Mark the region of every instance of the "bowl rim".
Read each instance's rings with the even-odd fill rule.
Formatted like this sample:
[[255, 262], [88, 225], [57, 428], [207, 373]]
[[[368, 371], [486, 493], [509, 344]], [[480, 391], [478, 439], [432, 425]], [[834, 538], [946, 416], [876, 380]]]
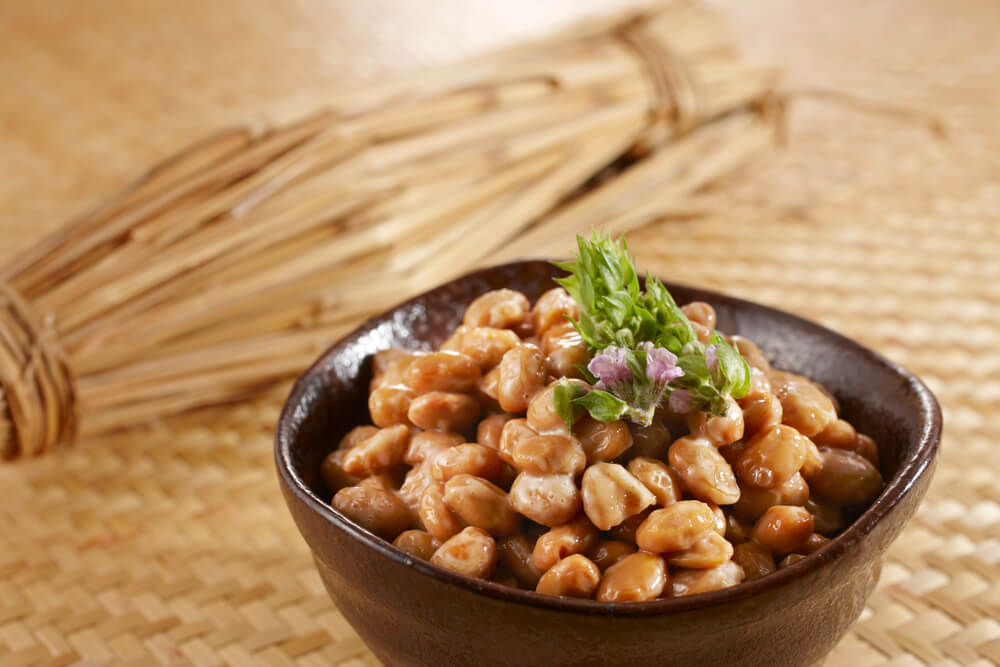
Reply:
[[524, 260], [491, 266], [466, 273], [391, 307], [372, 317], [328, 347], [296, 381], [283, 405], [275, 431], [275, 460], [281, 482], [301, 502], [329, 524], [382, 556], [431, 578], [497, 599], [556, 611], [590, 615], [647, 616], [684, 612], [746, 599], [770, 590], [778, 589], [831, 563], [859, 544], [908, 493], [931, 467], [939, 448], [942, 426], [941, 409], [932, 392], [916, 375], [878, 353], [826, 327], [786, 311], [712, 290], [664, 281], [666, 288], [690, 290], [711, 298], [715, 303], [766, 310], [770, 315], [786, 319], [841, 344], [856, 348], [869, 363], [880, 366], [901, 378], [916, 397], [922, 423], [918, 443], [912, 456], [905, 460], [874, 502], [847, 528], [820, 549], [794, 564], [762, 578], [724, 589], [682, 597], [640, 602], [610, 602], [550, 596], [460, 574], [407, 554], [387, 541], [354, 524], [309, 489], [295, 471], [291, 461], [291, 420], [313, 376], [319, 374], [344, 341], [363, 335], [381, 324], [385, 315], [418, 301], [428, 294], [451, 285], [500, 270], [549, 263], [545, 260]]

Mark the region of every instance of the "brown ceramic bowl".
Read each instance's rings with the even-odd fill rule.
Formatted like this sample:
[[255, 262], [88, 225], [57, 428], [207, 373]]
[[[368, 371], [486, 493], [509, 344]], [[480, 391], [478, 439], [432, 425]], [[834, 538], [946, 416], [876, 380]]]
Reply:
[[680, 303], [704, 299], [715, 306], [721, 331], [744, 334], [757, 342], [776, 367], [801, 373], [825, 384], [837, 396], [846, 418], [879, 442], [886, 487], [873, 505], [839, 536], [811, 556], [766, 578], [725, 590], [688, 597], [640, 603], [606, 603], [550, 597], [462, 576], [409, 556], [333, 511], [319, 472], [321, 460], [349, 428], [367, 421], [367, 391], [373, 352], [392, 346], [427, 349], [438, 346], [460, 321], [465, 307], [481, 293], [503, 286], [519, 290], [533, 300], [550, 287], [558, 271], [545, 262], [521, 262], [478, 271], [419, 296], [371, 320], [331, 348], [301, 377], [289, 396], [276, 431], [276, 458], [283, 492], [296, 523], [311, 549], [322, 579], [336, 605], [377, 657], [387, 665], [475, 666], [640, 665], [808, 665], [825, 655], [861, 612], [878, 579], [882, 555], [913, 514], [930, 482], [941, 431], [940, 409], [928, 388], [909, 372], [834, 332], [789, 314], [724, 295], [666, 283]]

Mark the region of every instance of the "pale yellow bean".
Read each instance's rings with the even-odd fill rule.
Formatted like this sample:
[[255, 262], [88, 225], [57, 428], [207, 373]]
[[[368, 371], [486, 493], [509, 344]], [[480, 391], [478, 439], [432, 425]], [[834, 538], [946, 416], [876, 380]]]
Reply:
[[503, 413], [489, 416], [480, 421], [477, 427], [477, 442], [485, 446], [495, 450], [499, 450], [501, 433], [504, 425], [515, 416], [508, 413]]
[[714, 521], [713, 528], [720, 536], [725, 536], [727, 528], [726, 515], [725, 511], [719, 506], [711, 502], [707, 502], [712, 511]]
[[717, 316], [715, 310], [711, 305], [703, 301], [693, 301], [681, 307], [682, 311], [691, 322], [696, 322], [707, 328], [712, 329], [716, 328]]
[[683, 484], [676, 472], [663, 462], [655, 459], [643, 457], [636, 457], [629, 462], [627, 468], [655, 497], [658, 505], [665, 506], [675, 503], [681, 500], [683, 496]]
[[751, 439], [759, 433], [781, 424], [782, 420], [782, 407], [780, 402], [772, 393], [759, 393], [742, 400], [742, 410], [744, 426], [744, 437]]
[[[555, 410], [553, 395], [556, 388], [556, 383], [552, 383], [534, 396], [527, 408], [527, 420], [531, 427], [540, 433], [551, 433], [570, 434], [565, 422]], [[572, 380], [576, 384], [584, 385], [580, 380]]]
[[733, 546], [721, 535], [713, 530], [687, 549], [669, 554], [665, 556], [669, 565], [677, 567], [703, 569], [719, 566], [731, 559], [734, 553]]
[[397, 494], [412, 511], [416, 515], [420, 500], [428, 485], [435, 482], [429, 471], [429, 466], [419, 464], [407, 471], [403, 482]]
[[351, 448], [343, 458], [343, 470], [351, 475], [360, 476], [366, 476], [375, 474], [402, 463], [410, 440], [410, 431], [406, 426], [396, 425], [381, 430]]
[[450, 339], [442, 346], [441, 350], [453, 350], [463, 354], [474, 360], [484, 372], [488, 371], [499, 364], [504, 354], [521, 343], [519, 336], [512, 330], [487, 327], [471, 327], [463, 325], [459, 327]]
[[501, 458], [508, 464], [514, 465], [514, 453], [522, 440], [537, 436], [538, 432], [532, 428], [526, 419], [522, 418], [516, 418], [507, 421], [502, 427], [499, 441], [498, 452]]
[[431, 557], [431, 562], [442, 567], [467, 576], [479, 578], [489, 578], [494, 572], [497, 561], [497, 551], [494, 539], [487, 533], [479, 528], [467, 527], [443, 543]]
[[781, 403], [783, 411], [783, 423], [788, 424], [808, 438], [820, 433], [831, 423], [837, 420], [836, 410], [831, 400], [814, 384], [806, 378], [791, 378], [775, 387], [775, 394]]
[[689, 429], [692, 435], [706, 437], [717, 446], [728, 444], [736, 441], [742, 438], [744, 434], [744, 418], [742, 409], [736, 401], [730, 398], [727, 402], [725, 415], [708, 415], [704, 412], [695, 410], [689, 413], [686, 420]]
[[566, 523], [576, 516], [581, 507], [580, 495], [571, 475], [536, 475], [529, 473], [520, 473], [511, 485], [509, 496], [511, 506], [525, 517], [544, 526], [554, 527]]
[[421, 351], [412, 352], [396, 348], [391, 348], [376, 353], [373, 357], [372, 378], [369, 385], [369, 391], [373, 391], [382, 386], [405, 383], [405, 371], [415, 358], [427, 354]]
[[428, 533], [422, 530], [406, 530], [399, 535], [393, 542], [394, 546], [407, 553], [423, 560], [430, 560], [436, 550], [440, 547], [441, 543]]
[[411, 402], [415, 396], [415, 392], [405, 385], [397, 384], [395, 385], [384, 385], [374, 390], [369, 396], [368, 405], [371, 419], [377, 426], [386, 427], [399, 424], [411, 425], [408, 415]]
[[387, 540], [391, 540], [408, 527], [410, 520], [410, 513], [404, 502], [391, 492], [372, 486], [354, 486], [341, 489], [336, 493], [331, 503], [334, 508], [356, 524]]
[[598, 421], [586, 416], [574, 426], [573, 433], [579, 440], [586, 454], [587, 460], [590, 464], [612, 461], [623, 455], [633, 444], [632, 435], [625, 422], [620, 420], [604, 422]]
[[702, 502], [688, 500], [675, 503], [664, 508], [653, 511], [639, 527], [636, 533], [636, 543], [639, 548], [652, 553], [664, 553], [681, 551], [689, 548], [710, 533], [715, 533], [715, 518], [711, 507]]
[[499, 408], [498, 396], [500, 375], [500, 371], [499, 366], [488, 371], [477, 381], [476, 394], [480, 399], [482, 403], [496, 403], [495, 407]]
[[593, 524], [601, 530], [607, 530], [622, 523], [625, 519], [638, 513], [656, 503], [656, 498], [640, 481], [621, 465], [602, 462], [588, 467], [584, 473], [581, 484], [581, 494], [584, 512]]
[[571, 296], [561, 287], [556, 287], [545, 292], [536, 302], [532, 310], [532, 318], [536, 335], [544, 335], [547, 330], [553, 326], [579, 317], [579, 306]]
[[589, 598], [593, 595], [601, 580], [601, 573], [598, 567], [583, 555], [574, 554], [554, 564], [540, 579], [536, 588], [536, 592], [548, 595], [581, 598]]
[[811, 438], [818, 447], [826, 447], [850, 450], [855, 450], [858, 435], [853, 426], [848, 422], [842, 419], [838, 419], [828, 424], [824, 430]]
[[497, 368], [499, 373], [496, 398], [505, 412], [520, 412], [526, 410], [531, 399], [544, 388], [546, 377], [545, 357], [537, 347], [530, 345], [521, 345], [505, 353]]
[[813, 533], [814, 527], [814, 518], [806, 508], [795, 506], [777, 505], [768, 509], [760, 519], [756, 522], [753, 533], [754, 541], [777, 554], [785, 554], [797, 551], [803, 546]]
[[573, 325], [569, 321], [551, 326], [541, 338], [542, 348], [546, 358], [546, 368], [549, 375], [558, 378], [564, 377], [571, 378], [582, 378], [582, 373], [578, 370], [578, 366], [586, 366], [590, 356], [588, 349], [581, 336]]
[[534, 546], [532, 554], [532, 564], [540, 571], [545, 571], [552, 567], [556, 562], [573, 554], [579, 554], [587, 552], [596, 542], [598, 537], [598, 530], [589, 520], [586, 516], [581, 516], [566, 524], [554, 527], [539, 537]]
[[498, 480], [502, 472], [504, 464], [497, 451], [476, 443], [467, 443], [452, 447], [440, 453], [435, 457], [433, 462], [429, 463], [431, 474], [436, 480], [445, 482], [458, 475], [465, 474], [477, 476], [494, 482]]
[[425, 530], [438, 540], [444, 541], [456, 534], [462, 529], [463, 525], [460, 519], [454, 514], [445, 501], [445, 485], [440, 482], [432, 482], [427, 484], [420, 498], [417, 509], [417, 514]]
[[374, 376], [383, 375], [399, 362], [412, 356], [412, 352], [401, 348], [397, 348], [393, 347], [377, 352], [373, 355], [372, 371]]
[[807, 458], [807, 446], [808, 440], [792, 427], [785, 425], [779, 425], [758, 433], [749, 441], [745, 450], [740, 454], [734, 467], [741, 480], [747, 484], [763, 488], [773, 488], [781, 485], [801, 470]]
[[475, 327], [489, 327], [493, 328], [523, 330], [525, 325], [530, 325], [530, 305], [528, 300], [522, 293], [508, 289], [501, 289], [488, 292], [475, 299], [467, 308], [464, 315], [463, 322], [466, 326]]
[[347, 434], [346, 433], [338, 443], [337, 449], [342, 450], [348, 450], [365, 440], [376, 434], [380, 429], [370, 425], [363, 425], [352, 428]]
[[465, 394], [433, 391], [419, 396], [411, 401], [407, 415], [411, 423], [425, 430], [445, 432], [466, 432], [477, 422], [481, 407], [477, 400]]
[[586, 465], [586, 457], [580, 443], [573, 436], [553, 434], [522, 438], [515, 443], [510, 454], [512, 466], [517, 470], [537, 474], [567, 474], [577, 476], [582, 473]]
[[449, 351], [439, 351], [416, 357], [406, 368], [404, 384], [410, 387], [418, 394], [436, 391], [462, 393], [475, 389], [481, 376], [480, 366], [466, 355]]
[[419, 432], [412, 435], [404, 458], [404, 463], [414, 466], [424, 462], [431, 463], [436, 455], [457, 445], [464, 443], [466, 439], [461, 435], [456, 433], [434, 432], [428, 431], [426, 432]]
[[668, 455], [670, 465], [680, 477], [689, 493], [699, 500], [710, 501], [720, 505], [732, 504], [739, 499], [739, 487], [731, 467], [711, 441], [704, 437], [687, 436], [678, 439], [671, 445]]
[[671, 580], [673, 597], [680, 597], [718, 590], [734, 586], [743, 582], [745, 576], [742, 568], [732, 560], [714, 568], [706, 569], [695, 569], [677, 568]]
[[507, 493], [487, 480], [467, 474], [460, 474], [449, 479], [445, 486], [443, 498], [448, 508], [466, 524], [480, 528], [497, 537], [512, 535], [519, 529], [520, 517], [509, 504]]
[[879, 494], [883, 486], [883, 480], [877, 468], [868, 460], [855, 452], [836, 449], [822, 449], [822, 465], [819, 470], [807, 477], [810, 488], [815, 494], [842, 505], [859, 505], [871, 503]]
[[669, 581], [667, 566], [661, 557], [645, 552], [636, 552], [622, 558], [605, 570], [597, 590], [596, 599], [603, 602], [635, 602], [653, 600], [660, 596]]
[[780, 485], [771, 489], [765, 489], [746, 484], [741, 484], [741, 497], [730, 509], [734, 515], [745, 521], [755, 521], [771, 507], [777, 505], [792, 505], [801, 506], [805, 504], [809, 497], [810, 491], [808, 486], [801, 474], [797, 473]]

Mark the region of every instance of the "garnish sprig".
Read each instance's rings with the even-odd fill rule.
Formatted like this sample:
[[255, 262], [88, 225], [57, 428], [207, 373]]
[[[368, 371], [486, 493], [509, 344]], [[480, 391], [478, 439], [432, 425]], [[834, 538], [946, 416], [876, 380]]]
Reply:
[[596, 233], [589, 241], [578, 235], [578, 251], [574, 261], [554, 263], [570, 275], [557, 280], [580, 305], [580, 315], [573, 323], [593, 356], [586, 368], [581, 370], [594, 389], [588, 390], [566, 380], [559, 384], [554, 395], [555, 409], [571, 426], [584, 410], [600, 422], [625, 418], [642, 425], [649, 425], [657, 408], [666, 399], [674, 411], [683, 413], [695, 409], [718, 415], [724, 414], [730, 397], [739, 398], [748, 392], [750, 380], [749, 366], [736, 349], [714, 330], [707, 344], [700, 342], [690, 322], [663, 284], [654, 277], [647, 277], [643, 286], [624, 240], [614, 241], [607, 235]]

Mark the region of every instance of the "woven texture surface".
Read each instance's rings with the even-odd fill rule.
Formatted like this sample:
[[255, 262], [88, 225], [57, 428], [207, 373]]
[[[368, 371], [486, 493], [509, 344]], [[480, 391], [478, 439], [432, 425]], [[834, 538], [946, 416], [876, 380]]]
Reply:
[[[936, 139], [922, 125], [850, 111], [827, 102], [801, 101], [792, 109], [787, 146], [724, 192], [706, 195], [704, 216], [660, 222], [632, 236], [641, 264], [668, 279], [712, 287], [806, 315], [871, 346], [923, 376], [945, 408], [945, 438], [936, 479], [918, 515], [891, 549], [878, 588], [862, 618], [828, 658], [828, 666], [1000, 664], [1000, 355], [1000, 86], [1000, 45], [995, 36], [1000, 10], [993, 2], [942, 3], [814, 4], [811, 9], [795, 9], [788, 3], [723, 4], [748, 50], [789, 67], [789, 86], [837, 88], [936, 112], [950, 127], [947, 141]], [[0, 469], [0, 664], [346, 664], [376, 664], [328, 599], [282, 502], [273, 471], [270, 434], [282, 394], [278, 391], [253, 403], [201, 412], [80, 443], [74, 450], [45, 460]], [[26, 215], [0, 230], [34, 237]]]

